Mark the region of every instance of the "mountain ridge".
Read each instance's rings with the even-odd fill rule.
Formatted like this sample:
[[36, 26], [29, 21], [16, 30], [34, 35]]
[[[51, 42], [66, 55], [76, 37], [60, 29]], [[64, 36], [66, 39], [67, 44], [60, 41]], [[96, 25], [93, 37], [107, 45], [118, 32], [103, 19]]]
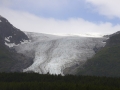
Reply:
[[18, 54], [13, 47], [15, 45], [16, 45], [20, 44], [26, 40], [28, 41], [29, 39], [23, 32], [16, 28], [11, 24], [10, 23], [8, 20], [1, 16], [0, 17], [0, 72], [22, 72], [22, 70], [30, 65], [31, 65], [32, 61], [31, 59], [27, 57], [22, 54]]
[[29, 40], [29, 38], [21, 31], [15, 27], [10, 23], [9, 22], [8, 20], [2, 17], [0, 17], [1, 22], [0, 23], [0, 36], [4, 39], [6, 40], [4, 42], [8, 43], [12, 43], [19, 44], [25, 40]]

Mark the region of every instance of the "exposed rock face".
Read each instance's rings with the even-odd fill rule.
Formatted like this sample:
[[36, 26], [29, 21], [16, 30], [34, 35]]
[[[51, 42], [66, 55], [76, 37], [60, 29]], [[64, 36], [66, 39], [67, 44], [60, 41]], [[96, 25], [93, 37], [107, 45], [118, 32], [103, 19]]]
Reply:
[[117, 32], [108, 36], [109, 38], [107, 41], [106, 47], [107, 46], [109, 46], [120, 45], [120, 31]]
[[29, 40], [29, 39], [25, 33], [16, 28], [11, 24], [10, 25], [9, 21], [1, 16], [0, 17], [0, 72], [22, 72], [23, 70], [24, 69], [30, 66], [33, 62], [33, 60], [32, 62], [33, 58], [29, 58], [25, 56], [23, 54], [19, 54], [13, 49], [15, 48], [11, 48], [15, 45], [18, 45], [24, 42]]
[[5, 41], [4, 42], [9, 44], [10, 43], [19, 44], [25, 40], [29, 40], [30, 39], [26, 36], [28, 35], [26, 35], [21, 31], [13, 26], [13, 25], [9, 23], [9, 21], [1, 16], [0, 17], [0, 34], [1, 38]]

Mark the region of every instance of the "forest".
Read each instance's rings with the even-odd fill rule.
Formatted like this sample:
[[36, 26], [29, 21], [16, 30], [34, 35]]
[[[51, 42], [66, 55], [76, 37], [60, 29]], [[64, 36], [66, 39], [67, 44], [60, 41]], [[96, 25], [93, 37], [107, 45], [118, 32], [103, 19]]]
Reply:
[[116, 77], [105, 77], [89, 76], [78, 76], [68, 75], [64, 76], [58, 75], [51, 75], [47, 74], [43, 75], [35, 73], [0, 73], [0, 90], [120, 90], [120, 78]]

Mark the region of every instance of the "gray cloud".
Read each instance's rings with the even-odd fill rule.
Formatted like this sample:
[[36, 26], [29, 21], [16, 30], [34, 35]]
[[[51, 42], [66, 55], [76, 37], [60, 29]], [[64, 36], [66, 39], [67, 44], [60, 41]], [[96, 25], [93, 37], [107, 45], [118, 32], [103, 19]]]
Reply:
[[[24, 31], [38, 32], [43, 33], [75, 33], [79, 34], [80, 33], [99, 33], [103, 34], [112, 33], [119, 30], [120, 28], [120, 24], [114, 25], [112, 23], [108, 22], [101, 22], [97, 23], [97, 24], [83, 19], [81, 18], [70, 18], [66, 20], [59, 20], [52, 18], [45, 18], [31, 14], [28, 10], [34, 9], [33, 10], [37, 9], [38, 11], [44, 9], [42, 10], [46, 10], [47, 9], [52, 11], [55, 12], [54, 10], [63, 10], [66, 8], [72, 8], [72, 3], [74, 3], [73, 7], [77, 2], [77, 6], [82, 0], [74, 0], [76, 1], [70, 0], [32, 0], [0, 0], [0, 14], [7, 18], [12, 24], [18, 28], [19, 28]], [[118, 10], [119, 4], [118, 6], [119, 2], [118, 0], [115, 0], [115, 2], [112, 2], [107, 0], [85, 0], [87, 4], [88, 2], [96, 7], [95, 11], [103, 15], [105, 15], [111, 17], [119, 17], [120, 15], [119, 8]], [[113, 7], [116, 6], [118, 7]], [[113, 6], [112, 4], [113, 3]]]
[[2, 15], [6, 17], [12, 24], [18, 28], [19, 28], [24, 31], [38, 32], [41, 33], [64, 33], [68, 34], [66, 33], [72, 34], [72, 33], [76, 34], [75, 33], [79, 34], [84, 33], [98, 33], [103, 34], [112, 33], [118, 30], [119, 30], [120, 26], [120, 24], [113, 26], [112, 23], [106, 22], [105, 23], [101, 22], [98, 24], [91, 22], [85, 20], [81, 18], [71, 18], [67, 20], [59, 20], [52, 18], [45, 18], [39, 17], [29, 13], [23, 12], [7, 9], [2, 8], [0, 9], [1, 15]]
[[95, 7], [91, 9], [93, 9], [97, 12], [102, 15], [104, 15], [110, 18], [112, 18], [116, 17], [120, 18], [120, 9], [119, 11], [120, 5], [120, 0], [86, 0], [86, 2], [94, 6]]

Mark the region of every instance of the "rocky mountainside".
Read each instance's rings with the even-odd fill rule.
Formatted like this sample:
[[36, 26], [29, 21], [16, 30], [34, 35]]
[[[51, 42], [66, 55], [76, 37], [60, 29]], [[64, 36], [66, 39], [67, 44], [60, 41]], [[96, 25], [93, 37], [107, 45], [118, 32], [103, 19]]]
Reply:
[[107, 41], [106, 46], [99, 51], [94, 57], [90, 59], [81, 67], [80, 66], [77, 72], [78, 75], [88, 75], [101, 76], [105, 76], [116, 77], [120, 77], [120, 32], [117, 32], [111, 35], [109, 35], [109, 39]]
[[11, 24], [10, 24], [8, 20], [1, 16], [0, 17], [0, 36], [4, 41], [4, 43], [9, 44], [20, 44], [20, 43], [25, 41], [23, 40], [29, 40], [27, 36], [21, 31], [15, 27]]
[[32, 64], [32, 59], [27, 57], [22, 54], [20, 54], [16, 53], [16, 52], [13, 47], [13, 46], [18, 45], [24, 42], [29, 40], [29, 39], [23, 32], [16, 28], [11, 24], [10, 24], [8, 20], [1, 16], [0, 17], [0, 72], [16, 72], [21, 71], [25, 68], [26, 68], [30, 65]]

